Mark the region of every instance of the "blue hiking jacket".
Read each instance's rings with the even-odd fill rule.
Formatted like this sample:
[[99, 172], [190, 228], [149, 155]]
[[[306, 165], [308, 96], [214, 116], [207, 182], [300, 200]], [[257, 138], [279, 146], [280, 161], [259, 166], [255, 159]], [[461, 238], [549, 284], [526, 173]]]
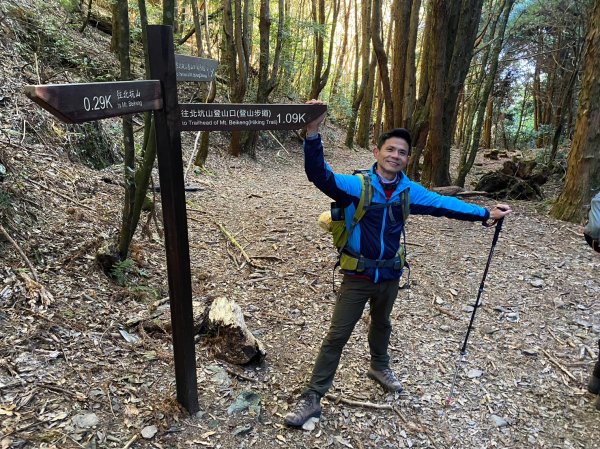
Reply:
[[[373, 165], [368, 173], [373, 189], [372, 205], [386, 204], [390, 206], [369, 208], [349, 237], [347, 248], [354, 253], [375, 260], [393, 259], [399, 251], [404, 224], [402, 207], [400, 203], [400, 196], [405, 189], [409, 189], [410, 207], [409, 213], [414, 214], [440, 216], [472, 222], [483, 221], [489, 218], [489, 211], [479, 206], [467, 203], [453, 197], [444, 196], [428, 190], [419, 184], [410, 180], [405, 174], [401, 173], [399, 183], [388, 201]], [[321, 137], [307, 138], [304, 143], [305, 169], [309, 181], [344, 208], [346, 228], [349, 229], [361, 195], [362, 183], [359, 176], [334, 173], [324, 158]], [[372, 267], [358, 273], [345, 271], [347, 274], [365, 276], [375, 283], [398, 279], [403, 271], [385, 267]]]

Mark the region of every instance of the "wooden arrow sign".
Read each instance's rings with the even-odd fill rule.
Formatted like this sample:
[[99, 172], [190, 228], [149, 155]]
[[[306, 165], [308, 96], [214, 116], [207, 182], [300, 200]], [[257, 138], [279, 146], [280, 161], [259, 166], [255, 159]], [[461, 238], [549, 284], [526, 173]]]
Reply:
[[289, 130], [302, 128], [308, 123], [327, 111], [327, 106], [319, 104], [234, 104], [214, 104], [189, 103], [180, 105], [182, 122], [181, 131], [196, 131], [207, 130], [211, 131], [252, 130], [272, 130], [285, 129]]
[[153, 110], [162, 109], [162, 94], [160, 81], [154, 80], [145, 80], [143, 81], [129, 81], [56, 85], [30, 85], [25, 87], [25, 94], [33, 101], [61, 120], [67, 123], [77, 123]]
[[212, 81], [216, 74], [216, 70], [219, 62], [215, 60], [183, 55], [175, 55], [176, 71], [176, 77], [177, 81], [194, 81], [198, 82], [205, 81]]

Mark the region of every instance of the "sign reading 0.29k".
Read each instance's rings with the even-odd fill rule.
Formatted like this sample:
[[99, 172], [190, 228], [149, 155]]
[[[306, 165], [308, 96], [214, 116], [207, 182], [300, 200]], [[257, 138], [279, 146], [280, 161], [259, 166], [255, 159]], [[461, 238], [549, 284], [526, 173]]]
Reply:
[[326, 105], [282, 104], [210, 104], [184, 103], [180, 105], [182, 121], [181, 131], [221, 130], [225, 131], [238, 130], [300, 129], [326, 111]]
[[28, 97], [47, 110], [67, 123], [76, 123], [152, 110], [160, 109], [163, 103], [160, 82], [155, 80], [112, 82], [58, 85], [38, 85], [25, 87], [25, 92]]

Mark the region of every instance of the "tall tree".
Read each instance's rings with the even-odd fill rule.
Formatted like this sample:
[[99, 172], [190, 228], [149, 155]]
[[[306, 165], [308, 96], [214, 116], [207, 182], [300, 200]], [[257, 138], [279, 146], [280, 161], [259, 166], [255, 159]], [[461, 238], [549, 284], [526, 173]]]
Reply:
[[[259, 104], [267, 102], [270, 95], [276, 87], [279, 81], [279, 75], [284, 32], [285, 14], [284, 0], [279, 0], [279, 9], [278, 30], [272, 68], [270, 61], [271, 20], [270, 5], [270, 0], [260, 0], [259, 35], [260, 33], [259, 47], [260, 45], [258, 83], [256, 100]], [[248, 138], [245, 144], [246, 148], [244, 152], [249, 154], [255, 158], [255, 150], [258, 139], [258, 131], [248, 133]]]
[[340, 6], [340, 0], [333, 0], [332, 5], [333, 11], [332, 28], [329, 36], [328, 55], [325, 62], [324, 47], [327, 24], [325, 5], [325, 0], [312, 0], [312, 12], [313, 20], [317, 25], [314, 32], [314, 41], [315, 59], [311, 87], [310, 98], [317, 99], [327, 83], [331, 67], [335, 36]]
[[[118, 248], [119, 257], [123, 260], [127, 257], [129, 247], [135, 228], [132, 223], [135, 194], [135, 183], [134, 179], [135, 169], [135, 151], [133, 129], [133, 125], [131, 116], [124, 116], [122, 120], [123, 136], [125, 196], [123, 205], [121, 231], [120, 229]], [[117, 17], [117, 29], [114, 31], [117, 36], [119, 58], [121, 71], [120, 79], [124, 81], [131, 80], [130, 45], [130, 38], [129, 17], [127, 0], [118, 0], [116, 9]]]
[[[373, 0], [372, 13], [372, 34], [373, 48], [375, 53], [379, 71], [379, 76], [381, 80], [381, 90], [385, 107], [385, 111], [384, 128], [388, 129], [392, 128], [394, 121], [394, 105], [392, 99], [392, 91], [388, 66], [388, 58], [387, 53], [384, 47], [383, 38], [383, 33], [381, 25], [382, 17], [382, 4], [381, 0]], [[399, 101], [397, 106], [401, 107]]]
[[583, 216], [584, 206], [589, 204], [592, 197], [600, 188], [600, 133], [600, 1], [596, 0], [591, 15], [585, 44], [583, 76], [582, 85], [579, 98], [579, 107], [576, 124], [576, 129], [571, 150], [568, 159], [568, 166], [565, 184], [562, 192], [549, 213], [556, 218], [576, 222], [582, 220]]
[[[489, 102], [498, 68], [498, 62], [501, 50], [503, 45], [505, 33], [511, 11], [514, 4], [514, 0], [503, 0], [500, 5], [500, 10], [498, 15], [498, 19], [494, 22], [491, 33], [490, 40], [494, 44], [487, 51], [481, 66], [483, 85], [477, 96], [477, 104], [475, 114], [475, 120], [466, 140], [464, 148], [462, 152], [458, 174], [455, 184], [462, 187], [464, 185], [466, 177], [473, 165], [480, 143], [484, 118], [488, 102], [491, 106], [494, 103]], [[497, 27], [495, 22], [499, 22]]]
[[[430, 117], [431, 130], [427, 146], [424, 164], [424, 183], [433, 186], [444, 186], [450, 183], [449, 167], [450, 161], [450, 151], [457, 115], [457, 102], [458, 96], [463, 87], [473, 53], [473, 48], [481, 15], [483, 0], [464, 0], [450, 2], [435, 0], [433, 10], [434, 30], [441, 30], [442, 34], [434, 33], [428, 38], [434, 40], [432, 52], [434, 56], [433, 60], [434, 67], [441, 70], [435, 70], [431, 73], [433, 89], [429, 92], [433, 96]], [[443, 97], [441, 104], [439, 96]], [[438, 38], [445, 35], [445, 39]]]
[[[248, 30], [244, 28], [247, 26], [249, 13], [248, 4], [249, 0], [223, 0], [223, 37], [222, 60], [228, 71], [229, 76], [230, 96], [231, 103], [242, 103], [245, 97], [248, 85], [249, 67], [249, 62], [250, 56], [248, 52]], [[239, 130], [231, 132], [230, 153], [235, 156], [239, 156], [241, 150], [242, 134]]]
[[[345, 143], [350, 149], [353, 145], [359, 109], [365, 95], [369, 81], [371, 48], [370, 44], [371, 40], [371, 32], [370, 21], [361, 21], [360, 46], [358, 42], [358, 32], [356, 36], [356, 49], [360, 48], [360, 73], [358, 69], [358, 54], [356, 58], [355, 76], [361, 81], [353, 95], [351, 107], [351, 115], [347, 130]], [[363, 1], [361, 4], [361, 17], [371, 17], [371, 1]]]

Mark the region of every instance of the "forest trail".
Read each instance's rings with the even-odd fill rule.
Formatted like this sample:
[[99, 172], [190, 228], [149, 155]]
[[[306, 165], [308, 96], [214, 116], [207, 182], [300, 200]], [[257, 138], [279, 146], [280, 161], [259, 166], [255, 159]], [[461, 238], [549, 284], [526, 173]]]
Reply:
[[[0, 46], [0, 210], [3, 226], [37, 271], [39, 284], [29, 279], [27, 264], [11, 242], [0, 237], [0, 449], [34, 448], [346, 448], [566, 448], [600, 448], [599, 413], [585, 387], [598, 353], [600, 330], [600, 259], [586, 244], [578, 226], [546, 217], [548, 206], [556, 198], [558, 181], [544, 185], [545, 200], [537, 202], [509, 201], [515, 212], [506, 220], [493, 258], [466, 359], [458, 377], [453, 407], [444, 406], [494, 233], [481, 225], [412, 215], [407, 222], [408, 260], [411, 265], [411, 289], [400, 291], [393, 313], [392, 362], [408, 393], [398, 398], [383, 393], [366, 375], [369, 357], [366, 320], [360, 320], [345, 351], [320, 423], [313, 432], [284, 428], [283, 417], [299, 395], [327, 329], [334, 302], [332, 274], [336, 254], [330, 238], [317, 225], [317, 217], [330, 203], [305, 177], [300, 143], [291, 133], [276, 133], [284, 149], [264, 133], [256, 160], [228, 157], [226, 136], [213, 132], [206, 172], [189, 174], [187, 183], [199, 189], [187, 195], [194, 304], [199, 311], [214, 297], [225, 296], [241, 305], [248, 328], [265, 344], [267, 355], [263, 366], [233, 367], [212, 358], [200, 338], [196, 350], [200, 413], [192, 418], [177, 404], [169, 317], [167, 275], [161, 225], [145, 212], [131, 249], [131, 261], [120, 265], [111, 281], [95, 263], [96, 250], [117, 236], [123, 203], [123, 165], [95, 171], [81, 164], [85, 150], [111, 149], [120, 129], [116, 120], [106, 120], [100, 128], [68, 127], [57, 122], [22, 95], [24, 85], [48, 81], [60, 83], [111, 77], [119, 71], [114, 57], [107, 55], [111, 37], [95, 31], [86, 37], [76, 31], [55, 0], [41, 3], [36, 0], [2, 1]], [[328, 123], [323, 132], [327, 159], [335, 170], [348, 173], [371, 165], [373, 158], [369, 150], [352, 151], [343, 146], [344, 132]], [[243, 392], [258, 394], [260, 410], [228, 413]], [[11, 18], [4, 14], [7, 5], [26, 7], [35, 12]], [[219, 228], [228, 229], [252, 260], [249, 264]], [[184, 165], [190, 160], [194, 135], [184, 137]], [[472, 175], [477, 177], [491, 168], [490, 161], [478, 160]], [[476, 196], [468, 200], [488, 207], [495, 201]]]
[[[224, 295], [241, 305], [248, 327], [266, 346], [268, 353], [264, 366], [243, 368], [228, 367], [210, 357], [201, 343], [196, 347], [201, 415], [191, 418], [176, 406], [172, 354], [166, 307], [167, 283], [162, 240], [151, 223], [149, 237], [137, 234], [131, 256], [136, 266], [123, 268], [123, 287], [107, 279], [92, 257], [100, 242], [118, 228], [122, 188], [107, 181], [119, 182], [119, 167], [97, 172], [70, 163], [42, 146], [16, 151], [10, 158], [33, 182], [26, 201], [36, 205], [18, 236], [24, 252], [37, 261], [41, 282], [55, 297], [44, 309], [19, 273], [24, 264], [11, 246], [3, 242], [3, 280], [0, 305], [3, 332], [0, 373], [3, 448], [19, 447], [26, 442], [33, 447], [123, 447], [137, 436], [131, 447], [300, 447], [434, 447], [438, 448], [525, 447], [600, 448], [594, 398], [584, 390], [596, 356], [600, 324], [598, 309], [600, 259], [587, 247], [576, 226], [548, 218], [536, 211], [537, 203], [511, 202], [516, 212], [507, 219], [496, 248], [466, 359], [457, 381], [455, 405], [444, 409], [454, 370], [494, 233], [480, 225], [430, 217], [410, 216], [407, 235], [411, 276], [411, 290], [401, 290], [393, 313], [392, 362], [408, 394], [399, 398], [384, 394], [365, 374], [369, 363], [365, 321], [360, 321], [344, 353], [331, 394], [340, 400], [326, 399], [323, 418], [312, 433], [283, 427], [282, 418], [302, 388], [327, 327], [334, 300], [331, 274], [336, 255], [329, 237], [316, 225], [317, 216], [328, 207], [328, 199], [306, 180], [303, 170], [301, 143], [292, 139], [259, 154], [259, 160], [231, 159], [215, 142], [205, 174], [189, 174], [187, 183], [201, 189], [187, 194], [194, 301], [201, 307], [211, 298]], [[335, 143], [343, 140], [338, 130], [328, 126], [324, 133], [327, 159], [336, 171], [346, 172], [370, 166], [373, 157], [367, 150], [352, 151]], [[260, 395], [260, 415], [249, 411], [229, 415], [227, 409], [244, 390]], [[223, 225], [252, 258], [252, 267], [218, 228]], [[135, 324], [158, 316], [153, 331]], [[345, 400], [376, 404], [381, 408], [346, 405]], [[478, 197], [470, 200], [489, 207], [494, 201]]]

